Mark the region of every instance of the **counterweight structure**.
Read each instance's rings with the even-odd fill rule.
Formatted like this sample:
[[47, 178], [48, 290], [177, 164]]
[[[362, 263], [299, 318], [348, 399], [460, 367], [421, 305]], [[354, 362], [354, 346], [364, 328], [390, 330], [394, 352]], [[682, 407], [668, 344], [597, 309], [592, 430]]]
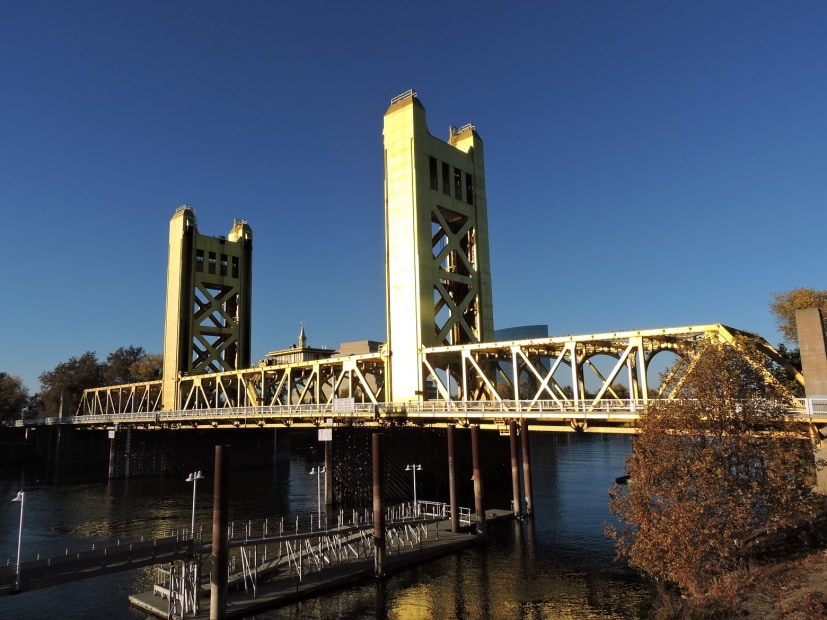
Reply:
[[451, 128], [448, 143], [431, 136], [428, 130], [425, 109], [413, 90], [394, 98], [384, 117], [387, 329], [388, 383], [392, 391], [387, 397], [395, 401], [420, 400], [426, 391], [421, 355], [422, 347], [470, 344], [492, 340], [494, 332], [483, 144], [473, 125]]
[[163, 374], [163, 406], [165, 410], [179, 409], [177, 382], [180, 376], [234, 370], [250, 367], [251, 335], [252, 231], [246, 221], [236, 219], [227, 237], [212, 237], [198, 234], [194, 209], [184, 205], [176, 211], [170, 222]]

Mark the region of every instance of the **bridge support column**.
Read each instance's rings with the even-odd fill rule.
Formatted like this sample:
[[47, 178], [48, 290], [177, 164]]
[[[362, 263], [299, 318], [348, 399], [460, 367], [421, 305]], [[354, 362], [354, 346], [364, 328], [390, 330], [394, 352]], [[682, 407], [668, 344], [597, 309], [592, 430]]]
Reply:
[[333, 474], [332, 441], [324, 441], [324, 464], [325, 468], [324, 485], [324, 498], [325, 506], [330, 506], [334, 503], [333, 498]]
[[524, 490], [526, 509], [525, 513], [528, 517], [533, 515], [533, 493], [530, 462], [530, 456], [528, 422], [525, 418], [522, 418], [520, 428], [522, 455], [522, 459]]
[[228, 577], [228, 487], [229, 461], [229, 446], [219, 446], [215, 447], [213, 515], [211, 565], [211, 579], [210, 620], [223, 620], [226, 616]]
[[816, 491], [823, 495], [827, 494], [827, 467], [820, 466], [820, 463], [827, 462], [827, 440], [825, 440], [825, 433], [827, 433], [827, 429], [816, 429], [814, 441], [815, 442], [814, 457], [816, 465]]
[[274, 475], [276, 480], [284, 480], [289, 478], [291, 431], [289, 427], [274, 427], [273, 432], [273, 451], [272, 458]]
[[[808, 398], [827, 398], [827, 345], [822, 314], [818, 307], [796, 311], [796, 325], [801, 357], [803, 375], [806, 379], [805, 393]], [[827, 440], [825, 440], [825, 428], [817, 429], [814, 434], [817, 483], [817, 491], [822, 494], [827, 494], [827, 468], [819, 468], [818, 464], [823, 459], [827, 459]]]
[[470, 426], [471, 434], [472, 464], [474, 490], [476, 521], [476, 530], [478, 536], [485, 536], [486, 532], [486, 527], [484, 505], [484, 492], [482, 471], [480, 466], [479, 459], [478, 437], [479, 429], [479, 425], [474, 425]]
[[449, 496], [450, 508], [451, 532], [456, 533], [459, 529], [456, 485], [455, 472], [454, 449], [454, 433], [455, 425], [450, 423], [447, 427], [448, 472], [449, 482]]
[[115, 476], [116, 445], [116, 430], [112, 430], [108, 431], [110, 444], [109, 447], [108, 475], [108, 479], [112, 480]]
[[508, 424], [509, 428], [509, 439], [511, 466], [512, 482], [512, 509], [515, 517], [521, 517], [521, 512], [520, 476], [519, 474], [519, 459], [517, 437], [517, 430], [516, 421], [510, 420]]
[[272, 460], [274, 472], [277, 472], [277, 466], [279, 457], [278, 452], [278, 427], [274, 427], [273, 432], [273, 447]]
[[[61, 435], [62, 429], [62, 425], [58, 425], [55, 432], [54, 446], [54, 450], [52, 454], [52, 463], [54, 467], [54, 471], [57, 473], [59, 469], [60, 457]], [[50, 440], [49, 445], [51, 448], [52, 443]]]
[[126, 430], [126, 440], [125, 457], [124, 478], [128, 479], [130, 476], [131, 447], [131, 434], [132, 429], [128, 426]]
[[384, 474], [383, 435], [379, 433], [372, 433], [373, 503], [375, 562], [375, 578], [384, 578], [385, 542], [385, 520], [384, 497]]

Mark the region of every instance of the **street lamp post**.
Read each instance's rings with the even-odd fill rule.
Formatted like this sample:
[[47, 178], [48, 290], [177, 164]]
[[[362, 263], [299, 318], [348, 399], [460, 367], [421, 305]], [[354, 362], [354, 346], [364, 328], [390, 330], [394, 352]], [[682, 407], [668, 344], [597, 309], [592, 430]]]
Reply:
[[407, 471], [411, 471], [413, 475], [413, 490], [414, 512], [415, 515], [418, 515], [417, 491], [416, 478], [416, 472], [422, 470], [421, 464], [408, 464], [405, 469]]
[[20, 591], [20, 581], [21, 575], [20, 571], [23, 525], [25, 498], [25, 491], [18, 491], [17, 496], [11, 501], [21, 503], [20, 510], [19, 528], [17, 552], [16, 571], [15, 588], [15, 592]]
[[192, 512], [191, 527], [191, 539], [195, 540], [194, 539], [195, 514], [196, 504], [196, 496], [197, 480], [204, 479], [201, 470], [194, 472], [190, 473], [185, 482], [193, 482]]
[[321, 529], [321, 499], [320, 484], [321, 474], [324, 473], [326, 474], [326, 468], [323, 466], [318, 466], [311, 469], [309, 473], [311, 475], [316, 475], [317, 479], [317, 501], [318, 519], [319, 529]]

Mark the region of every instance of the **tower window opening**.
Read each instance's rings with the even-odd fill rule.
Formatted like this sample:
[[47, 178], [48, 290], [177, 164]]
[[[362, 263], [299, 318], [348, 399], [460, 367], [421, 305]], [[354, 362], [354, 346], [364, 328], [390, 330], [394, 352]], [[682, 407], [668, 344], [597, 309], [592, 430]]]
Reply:
[[430, 156], [429, 159], [430, 189], [438, 191], [438, 183], [437, 162], [436, 158]]
[[470, 205], [474, 205], [473, 194], [473, 175], [466, 173], [465, 177], [466, 181], [466, 202]]
[[463, 173], [458, 169], [454, 167], [454, 198], [462, 200], [462, 182], [461, 178]]
[[234, 256], [232, 258], [232, 277], [234, 278], [238, 278], [239, 276], [239, 261], [238, 257]]
[[228, 258], [226, 254], [221, 254], [220, 269], [220, 275], [226, 277], [228, 272]]
[[216, 252], [208, 252], [208, 273], [214, 275], [216, 272]]
[[204, 251], [197, 248], [195, 258], [195, 268], [196, 272], [204, 272]]
[[442, 190], [445, 195], [450, 195], [451, 190], [450, 177], [450, 166], [446, 163], [442, 162]]

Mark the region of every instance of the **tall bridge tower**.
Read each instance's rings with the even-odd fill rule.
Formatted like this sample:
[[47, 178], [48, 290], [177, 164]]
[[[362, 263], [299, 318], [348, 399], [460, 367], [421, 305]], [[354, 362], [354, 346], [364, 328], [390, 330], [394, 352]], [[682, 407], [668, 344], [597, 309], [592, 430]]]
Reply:
[[428, 132], [425, 109], [413, 90], [393, 98], [384, 118], [385, 180], [387, 338], [389, 401], [420, 400], [425, 389], [420, 353], [422, 347], [475, 343], [493, 340], [493, 310], [483, 149], [483, 144], [473, 125], [451, 128], [448, 143], [434, 137]]
[[252, 232], [246, 221], [236, 219], [227, 237], [209, 237], [198, 233], [194, 209], [182, 205], [170, 220], [165, 331], [163, 365], [163, 410], [177, 410], [177, 380], [180, 375], [205, 373], [246, 368], [250, 366], [251, 346]]

